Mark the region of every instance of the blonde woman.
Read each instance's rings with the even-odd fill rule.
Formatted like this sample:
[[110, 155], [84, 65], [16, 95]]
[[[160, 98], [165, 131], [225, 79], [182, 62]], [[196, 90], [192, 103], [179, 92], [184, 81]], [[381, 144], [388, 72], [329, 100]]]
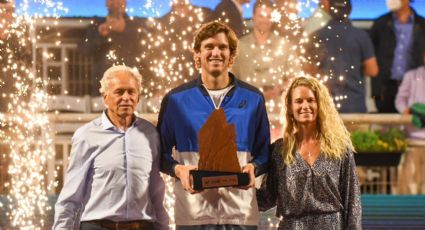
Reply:
[[276, 216], [282, 217], [278, 229], [361, 229], [361, 213], [360, 194], [353, 155], [354, 149], [350, 139], [350, 135], [338, 114], [326, 87], [314, 78], [299, 77], [294, 79], [287, 90], [287, 94], [284, 100], [285, 106], [285, 115], [286, 119], [283, 138], [274, 142], [271, 149], [272, 153], [268, 174], [264, 179], [261, 187], [257, 192], [257, 199], [260, 210], [265, 211], [277, 205]]

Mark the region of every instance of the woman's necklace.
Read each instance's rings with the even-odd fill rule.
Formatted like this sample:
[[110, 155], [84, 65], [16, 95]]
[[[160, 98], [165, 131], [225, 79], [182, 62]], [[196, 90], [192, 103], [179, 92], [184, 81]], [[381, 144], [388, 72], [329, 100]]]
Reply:
[[303, 156], [308, 163], [309, 161], [309, 165], [313, 159], [313, 155], [312, 151], [316, 151], [317, 150], [317, 146], [319, 143], [319, 134], [320, 133], [316, 132], [315, 138], [309, 141], [304, 141], [306, 142], [300, 141], [301, 145], [299, 151], [300, 153], [304, 152], [304, 156]]
[[307, 158], [310, 159], [312, 155], [311, 151], [307, 149], [306, 144], [307, 143], [302, 143], [301, 146], [300, 151], [301, 153], [301, 150], [305, 150], [307, 153]]
[[[313, 155], [310, 149], [308, 149], [307, 144], [309, 143], [301, 143], [301, 145], [300, 152], [303, 148], [307, 153], [307, 159], [310, 159], [312, 156]], [[313, 142], [313, 149], [315, 148], [318, 143], [318, 142], [317, 140], [314, 144]]]

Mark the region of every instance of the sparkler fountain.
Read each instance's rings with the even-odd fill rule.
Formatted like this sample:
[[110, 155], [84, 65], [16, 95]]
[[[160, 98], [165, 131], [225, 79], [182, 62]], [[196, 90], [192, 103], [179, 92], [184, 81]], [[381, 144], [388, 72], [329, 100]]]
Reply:
[[[48, 84], [35, 73], [31, 60], [31, 49], [35, 44], [37, 37], [29, 35], [34, 31], [34, 19], [30, 18], [26, 12], [28, 8], [28, 1], [24, 0], [18, 7], [19, 15], [11, 12], [11, 17], [3, 17], [1, 25], [2, 31], [1, 57], [8, 60], [2, 59], [2, 72], [1, 87], [3, 92], [8, 92], [2, 94], [3, 100], [7, 106], [6, 113], [0, 116], [0, 136], [1, 142], [9, 147], [9, 153], [1, 152], [4, 160], [8, 154], [9, 164], [8, 172], [10, 181], [4, 185], [9, 192], [7, 198], [9, 202], [6, 215], [10, 218], [10, 229], [42, 229], [45, 225], [46, 213], [50, 208], [47, 203], [47, 189], [54, 184], [47, 184], [46, 177], [46, 159], [53, 157], [54, 153], [48, 117], [46, 113], [48, 96], [44, 87]], [[57, 9], [58, 4], [47, 1], [41, 2]], [[7, 3], [13, 10], [15, 3]], [[2, 8], [3, 13], [7, 8]]]

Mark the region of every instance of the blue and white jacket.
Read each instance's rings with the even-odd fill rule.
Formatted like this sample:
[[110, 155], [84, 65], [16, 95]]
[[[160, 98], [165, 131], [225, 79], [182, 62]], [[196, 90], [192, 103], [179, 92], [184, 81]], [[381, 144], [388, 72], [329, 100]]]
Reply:
[[[175, 177], [174, 168], [175, 164], [197, 165], [199, 159], [198, 132], [215, 108], [214, 103], [202, 83], [200, 75], [197, 79], [176, 88], [169, 92], [162, 101], [158, 124], [161, 140], [161, 171]], [[260, 91], [254, 87], [237, 79], [233, 74], [229, 73], [233, 87], [226, 95], [220, 106], [225, 111], [227, 122], [235, 124], [236, 130], [236, 139], [238, 158], [241, 166], [253, 161], [256, 166], [256, 175], [264, 174], [269, 154], [270, 134], [269, 123], [265, 107], [264, 99]], [[178, 180], [175, 185], [175, 221], [177, 225], [229, 224], [240, 225], [257, 225], [259, 220], [258, 208], [254, 188], [246, 190], [234, 188], [227, 188], [209, 189], [197, 194], [190, 194], [184, 190]], [[172, 155], [174, 147], [177, 155]]]

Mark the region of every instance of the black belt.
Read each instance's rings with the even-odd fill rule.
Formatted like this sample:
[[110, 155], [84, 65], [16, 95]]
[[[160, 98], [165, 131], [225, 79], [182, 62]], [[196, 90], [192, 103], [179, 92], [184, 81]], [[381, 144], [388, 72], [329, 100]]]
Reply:
[[143, 228], [153, 228], [154, 226], [152, 222], [150, 221], [144, 220], [128, 221], [116, 222], [109, 220], [104, 219], [106, 220], [96, 220], [84, 221], [84, 222], [97, 225], [108, 229], [115, 230], [133, 230]]

